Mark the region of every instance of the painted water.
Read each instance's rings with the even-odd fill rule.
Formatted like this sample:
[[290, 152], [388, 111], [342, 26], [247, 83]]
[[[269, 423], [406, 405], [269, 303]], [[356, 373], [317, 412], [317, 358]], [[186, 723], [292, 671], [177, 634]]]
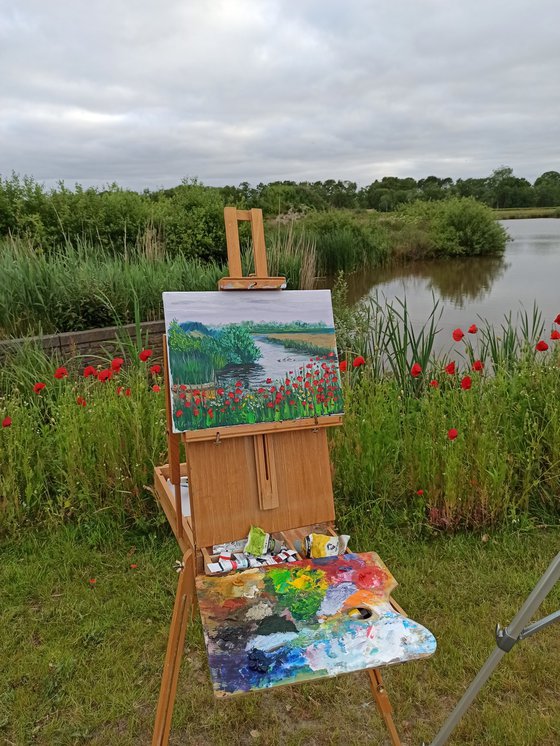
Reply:
[[514, 322], [517, 311], [523, 307], [530, 313], [535, 303], [542, 313], [546, 331], [551, 328], [553, 320], [560, 311], [560, 219], [528, 219], [500, 221], [510, 236], [504, 255], [498, 257], [468, 258], [420, 261], [398, 266], [366, 270], [347, 277], [350, 299], [354, 302], [375, 295], [390, 302], [396, 299], [406, 300], [411, 319], [420, 324], [428, 318], [436, 299], [444, 311], [439, 325], [443, 332], [479, 322], [481, 318], [498, 327], [511, 310]]

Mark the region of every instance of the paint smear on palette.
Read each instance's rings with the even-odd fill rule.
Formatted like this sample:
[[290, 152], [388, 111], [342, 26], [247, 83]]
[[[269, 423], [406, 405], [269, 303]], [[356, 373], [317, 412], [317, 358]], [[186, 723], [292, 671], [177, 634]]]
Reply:
[[378, 555], [372, 552], [309, 560], [281, 566], [268, 566], [220, 577], [197, 577], [197, 592], [215, 695], [229, 695], [399, 663], [429, 656], [435, 652], [436, 642], [432, 634], [421, 625], [395, 612], [388, 600], [397, 583]]

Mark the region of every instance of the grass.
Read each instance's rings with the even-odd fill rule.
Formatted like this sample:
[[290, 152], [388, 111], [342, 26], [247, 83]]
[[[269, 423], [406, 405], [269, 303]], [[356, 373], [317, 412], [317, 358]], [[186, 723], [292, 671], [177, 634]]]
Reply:
[[495, 218], [501, 220], [537, 218], [560, 218], [560, 207], [527, 207], [525, 208], [498, 208], [493, 210]]
[[[53, 532], [28, 531], [3, 545], [0, 554], [0, 656], [0, 738], [4, 744], [131, 746], [149, 745], [176, 583], [173, 561], [181, 556], [175, 542], [165, 532], [137, 534], [94, 517], [80, 528], [60, 528]], [[429, 743], [494, 646], [493, 632], [496, 622], [508, 624], [560, 546], [560, 533], [546, 530], [418, 541], [391, 531], [365, 517], [352, 539], [353, 549], [378, 551], [401, 585], [394, 595], [412, 617], [433, 631], [439, 643], [434, 658], [385, 669], [384, 677], [404, 744]], [[226, 701], [215, 701], [210, 684], [200, 624], [197, 620], [189, 630], [179, 682], [171, 744], [221, 746], [236, 744], [276, 745], [389, 743], [363, 673]], [[558, 625], [554, 625], [515, 647], [504, 659], [449, 742], [456, 745], [555, 746], [560, 738], [556, 663], [560, 655]], [[542, 605], [539, 618], [560, 607], [560, 589], [558, 585]], [[343, 510], [340, 514], [340, 528], [349, 528]]]

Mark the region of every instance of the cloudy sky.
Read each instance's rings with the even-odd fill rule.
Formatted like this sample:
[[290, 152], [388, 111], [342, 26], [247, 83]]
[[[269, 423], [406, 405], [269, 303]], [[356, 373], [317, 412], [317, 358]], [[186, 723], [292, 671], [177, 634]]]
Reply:
[[515, 174], [532, 180], [545, 170], [560, 170], [560, 2], [554, 0], [161, 0], [0, 0], [0, 174], [30, 174], [49, 186], [60, 180], [98, 185], [114, 182], [134, 188], [170, 186], [195, 175], [208, 185], [278, 180], [351, 179], [362, 185], [386, 175], [423, 177], [431, 174], [454, 177], [485, 176], [501, 165], [513, 166]]

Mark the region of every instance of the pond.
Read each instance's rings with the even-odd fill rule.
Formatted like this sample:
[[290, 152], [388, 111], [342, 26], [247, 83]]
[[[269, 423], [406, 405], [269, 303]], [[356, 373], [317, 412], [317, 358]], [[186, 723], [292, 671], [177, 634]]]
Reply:
[[440, 301], [444, 313], [438, 326], [443, 330], [465, 327], [484, 319], [499, 327], [510, 310], [514, 321], [517, 312], [522, 306], [530, 313], [535, 302], [542, 313], [546, 331], [551, 329], [553, 320], [560, 311], [560, 219], [524, 219], [500, 221], [510, 236], [505, 253], [499, 257], [467, 258], [411, 262], [405, 265], [365, 270], [347, 277], [350, 300], [354, 302], [377, 293], [380, 299], [406, 299], [411, 319], [416, 322], [424, 322], [428, 317], [436, 299]]

